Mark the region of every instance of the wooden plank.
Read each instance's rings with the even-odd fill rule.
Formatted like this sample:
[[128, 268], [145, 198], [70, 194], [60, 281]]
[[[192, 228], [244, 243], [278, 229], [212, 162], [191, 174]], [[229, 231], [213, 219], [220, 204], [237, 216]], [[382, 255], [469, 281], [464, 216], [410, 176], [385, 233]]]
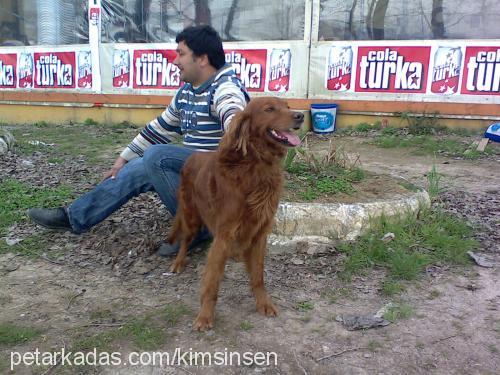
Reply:
[[477, 148], [477, 151], [484, 152], [484, 151], [489, 140], [488, 138], [482, 138]]

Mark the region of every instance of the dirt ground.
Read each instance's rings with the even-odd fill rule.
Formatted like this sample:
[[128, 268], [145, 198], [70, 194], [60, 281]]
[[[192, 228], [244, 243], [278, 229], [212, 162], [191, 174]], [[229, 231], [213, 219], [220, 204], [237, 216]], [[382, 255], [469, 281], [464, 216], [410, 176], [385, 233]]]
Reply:
[[[285, 253], [272, 253], [266, 258], [266, 287], [281, 311], [277, 318], [264, 318], [256, 312], [245, 271], [241, 264], [228, 262], [216, 309], [216, 328], [208, 333], [192, 332], [191, 325], [198, 310], [198, 290], [206, 252], [195, 253], [183, 274], [173, 275], [168, 272], [171, 260], [154, 256], [153, 249], [168, 230], [168, 215], [154, 195], [145, 195], [129, 203], [120, 211], [85, 235], [51, 232], [28, 223], [13, 226], [8, 236], [19, 238], [38, 233], [50, 239], [52, 253], [60, 254], [57, 258], [46, 256], [33, 260], [12, 254], [0, 255], [0, 322], [39, 327], [43, 332], [40, 337], [24, 345], [0, 349], [0, 354], [7, 363], [11, 351], [58, 350], [71, 347], [77, 332], [83, 330], [88, 335], [106, 331], [123, 322], [147, 316], [170, 306], [185, 306], [185, 311], [174, 324], [165, 324], [166, 339], [156, 351], [203, 351], [276, 352], [278, 365], [242, 367], [149, 366], [29, 367], [19, 366], [14, 373], [25, 374], [89, 373], [102, 374], [432, 374], [495, 374], [500, 367], [500, 170], [498, 157], [469, 161], [445, 157], [415, 156], [406, 149], [379, 149], [356, 137], [341, 137], [334, 140], [345, 144], [347, 151], [359, 153], [363, 168], [369, 171], [401, 177], [419, 186], [425, 187], [425, 176], [434, 163], [443, 177], [442, 205], [448, 210], [482, 226], [476, 237], [482, 242], [480, 251], [494, 264], [494, 268], [433, 266], [416, 282], [398, 297], [383, 297], [378, 289], [384, 271], [376, 270], [345, 285], [337, 276], [340, 254], [334, 251], [316, 257], [297, 253], [298, 249], [291, 248]], [[90, 186], [90, 181], [107, 167], [90, 168], [81, 163], [49, 165], [43, 155], [36, 154], [29, 158], [32, 166], [13, 155], [0, 157], [0, 174], [50, 187], [64, 182], [84, 191]], [[413, 315], [381, 328], [348, 332], [335, 318], [342, 315], [373, 314], [388, 303], [402, 301], [412, 307]], [[123, 339], [113, 342], [112, 349], [124, 355], [135, 349], [132, 341]], [[313, 143], [322, 148], [328, 140], [318, 138]], [[291, 263], [293, 257], [301, 257], [303, 264]]]

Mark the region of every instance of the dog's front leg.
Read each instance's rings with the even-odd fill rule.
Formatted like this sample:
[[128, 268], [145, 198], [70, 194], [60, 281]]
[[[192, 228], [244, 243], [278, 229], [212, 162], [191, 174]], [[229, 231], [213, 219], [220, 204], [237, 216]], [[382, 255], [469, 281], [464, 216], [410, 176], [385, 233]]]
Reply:
[[255, 245], [245, 251], [244, 255], [247, 272], [249, 274], [252, 291], [255, 297], [257, 310], [262, 314], [268, 316], [276, 316], [278, 312], [277, 307], [272, 303], [271, 299], [267, 293], [265, 288], [263, 275], [264, 271], [264, 260], [266, 252], [267, 238], [265, 235], [263, 238], [259, 239]]
[[201, 309], [194, 323], [193, 327], [195, 330], [204, 331], [213, 328], [215, 312], [214, 312], [217, 299], [220, 282], [223, 276], [225, 264], [229, 256], [230, 249], [228, 245], [230, 241], [216, 236], [209, 250], [205, 271], [202, 283], [201, 300]]

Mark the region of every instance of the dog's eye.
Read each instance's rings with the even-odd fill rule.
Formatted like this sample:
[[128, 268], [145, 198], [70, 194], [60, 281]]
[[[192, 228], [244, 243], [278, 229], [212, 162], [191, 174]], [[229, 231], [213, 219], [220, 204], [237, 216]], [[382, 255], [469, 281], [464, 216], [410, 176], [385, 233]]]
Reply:
[[264, 110], [267, 112], [272, 112], [276, 109], [273, 107], [269, 107]]

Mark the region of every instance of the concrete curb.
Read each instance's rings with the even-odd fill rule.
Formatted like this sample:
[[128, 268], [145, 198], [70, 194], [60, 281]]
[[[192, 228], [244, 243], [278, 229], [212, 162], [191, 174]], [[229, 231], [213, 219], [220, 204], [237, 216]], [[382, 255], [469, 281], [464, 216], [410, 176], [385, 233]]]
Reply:
[[315, 203], [301, 203], [283, 202], [279, 205], [273, 232], [269, 238], [269, 244], [277, 246], [295, 244], [301, 241], [320, 243], [329, 243], [337, 241], [346, 241], [353, 240], [368, 230], [372, 220], [381, 216], [393, 217], [399, 215], [416, 215], [422, 207], [430, 207], [430, 198], [425, 190], [401, 195], [397, 195], [390, 199], [350, 204], [332, 203], [327, 204]]

